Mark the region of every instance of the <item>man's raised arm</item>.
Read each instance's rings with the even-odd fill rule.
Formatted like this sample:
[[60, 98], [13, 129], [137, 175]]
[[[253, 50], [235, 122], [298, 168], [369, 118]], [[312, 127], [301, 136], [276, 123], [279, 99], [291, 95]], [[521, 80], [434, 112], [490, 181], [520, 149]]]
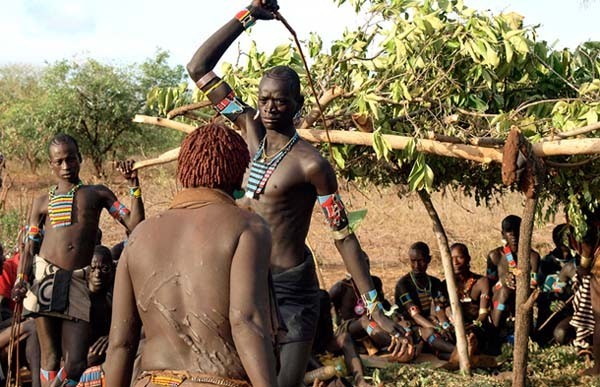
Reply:
[[251, 138], [247, 138], [247, 128], [253, 126], [255, 111], [236, 96], [231, 87], [212, 71], [221, 57], [229, 47], [239, 36], [245, 30], [253, 25], [256, 20], [269, 20], [274, 18], [273, 12], [278, 9], [277, 0], [253, 0], [251, 5], [237, 13], [234, 17], [204, 42], [196, 52], [187, 66], [187, 70], [199, 89], [203, 91], [218, 112], [241, 129], [247, 141], [251, 147], [257, 145], [264, 133], [254, 133]]

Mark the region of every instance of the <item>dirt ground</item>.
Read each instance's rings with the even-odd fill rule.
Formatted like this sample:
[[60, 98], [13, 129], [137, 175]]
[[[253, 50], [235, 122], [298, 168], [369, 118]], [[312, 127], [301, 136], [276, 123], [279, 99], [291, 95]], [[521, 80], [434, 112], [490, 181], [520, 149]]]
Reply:
[[[403, 187], [378, 188], [374, 187], [362, 188], [353, 183], [343, 183], [340, 188], [343, 199], [350, 211], [367, 209], [367, 215], [356, 232], [363, 248], [370, 256], [372, 273], [382, 278], [386, 295], [392, 297], [395, 282], [408, 271], [407, 249], [413, 242], [423, 241], [429, 245], [433, 256], [430, 273], [443, 277], [438, 245], [433, 235], [431, 221], [416, 194], [397, 195], [405, 191]], [[459, 192], [433, 193], [432, 198], [451, 242], [463, 242], [469, 247], [473, 260], [472, 265], [475, 272], [483, 273], [485, 269], [485, 259], [487, 252], [501, 243], [500, 228], [501, 219], [508, 214], [520, 214], [522, 210], [522, 197], [514, 192], [498, 198], [490, 208], [477, 206], [474, 200]], [[315, 207], [308, 241], [321, 265], [320, 269], [324, 280], [323, 287], [328, 288], [344, 276], [345, 270], [340, 256], [336, 250], [320, 210]], [[178, 187], [175, 180], [175, 166], [171, 164], [142, 170], [140, 176], [147, 217], [154, 216], [165, 210]], [[17, 209], [24, 215], [34, 196], [44, 194], [53, 181], [48, 169], [42, 166], [37, 176], [22, 170], [18, 163], [8, 161], [8, 170], [14, 181], [7, 198], [7, 209]], [[109, 171], [106, 181], [99, 182], [92, 177], [90, 169], [84, 164], [81, 176], [86, 184], [106, 183], [124, 202], [128, 203], [128, 188], [126, 182], [114, 171]], [[118, 242], [125, 237], [124, 229], [104, 212], [100, 221], [104, 236], [103, 243], [109, 246]], [[533, 246], [543, 255], [551, 249], [551, 233], [554, 222], [535, 227]]]

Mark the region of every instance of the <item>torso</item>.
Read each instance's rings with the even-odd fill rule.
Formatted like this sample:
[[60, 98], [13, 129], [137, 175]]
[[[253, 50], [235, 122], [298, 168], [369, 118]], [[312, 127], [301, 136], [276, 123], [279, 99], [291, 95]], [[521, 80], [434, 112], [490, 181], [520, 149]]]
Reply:
[[70, 226], [54, 228], [51, 224], [48, 215], [48, 195], [41, 197], [36, 201], [41, 215], [45, 217], [44, 228], [44, 236], [39, 254], [48, 261], [66, 270], [75, 270], [87, 266], [91, 263], [101, 211], [103, 210], [102, 199], [98, 191], [98, 186], [83, 186], [76, 191], [73, 201], [72, 223]]
[[215, 204], [196, 210], [170, 210], [139, 225], [132, 234], [124, 254], [129, 269], [139, 313], [143, 324], [146, 337], [142, 351], [142, 370], [186, 370], [240, 379], [245, 379], [245, 373], [233, 342], [229, 318], [229, 294], [231, 259], [235, 251], [238, 239], [246, 224], [247, 216], [254, 216], [234, 206], [222, 204]]
[[[265, 219], [269, 225], [272, 235], [272, 241], [271, 268], [275, 274], [300, 264], [304, 261], [304, 250], [305, 240], [310, 224], [313, 209], [317, 194], [315, 188], [309, 181], [307, 174], [307, 168], [313, 163], [319, 163], [323, 161], [322, 157], [314, 147], [300, 138], [279, 164], [266, 184], [264, 192], [256, 199], [243, 198], [240, 202], [240, 207], [248, 207]], [[256, 153], [257, 147], [251, 147], [251, 157]], [[249, 172], [248, 170], [244, 180], [246, 185]]]

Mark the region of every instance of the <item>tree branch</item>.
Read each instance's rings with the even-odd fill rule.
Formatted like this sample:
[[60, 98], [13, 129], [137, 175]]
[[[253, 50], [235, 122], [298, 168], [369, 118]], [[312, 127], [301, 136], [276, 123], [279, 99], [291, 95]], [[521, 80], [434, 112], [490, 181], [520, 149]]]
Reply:
[[167, 117], [168, 119], [172, 119], [178, 116], [184, 115], [189, 112], [195, 110], [196, 110], [213, 105], [211, 101], [201, 101], [201, 102], [189, 104], [173, 109], [167, 113]]
[[[341, 87], [335, 86], [327, 90], [323, 94], [319, 99], [320, 106], [324, 109], [332, 102], [337, 98], [343, 96], [348, 96]], [[312, 108], [310, 112], [304, 117], [302, 122], [298, 127], [302, 129], [306, 129], [313, 125], [319, 118], [321, 113], [320, 112], [318, 106]]]

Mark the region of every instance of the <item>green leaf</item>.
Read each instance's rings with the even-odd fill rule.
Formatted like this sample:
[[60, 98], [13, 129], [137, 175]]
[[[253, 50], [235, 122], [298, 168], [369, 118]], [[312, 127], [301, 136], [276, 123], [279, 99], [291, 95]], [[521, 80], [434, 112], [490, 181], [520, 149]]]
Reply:
[[347, 216], [350, 230], [354, 233], [358, 228], [366, 216], [368, 211], [367, 209], [362, 209], [354, 211], [348, 212]]
[[335, 161], [339, 168], [344, 169], [345, 167], [345, 161], [344, 157], [340, 151], [338, 146], [332, 145], [331, 150], [333, 159]]

